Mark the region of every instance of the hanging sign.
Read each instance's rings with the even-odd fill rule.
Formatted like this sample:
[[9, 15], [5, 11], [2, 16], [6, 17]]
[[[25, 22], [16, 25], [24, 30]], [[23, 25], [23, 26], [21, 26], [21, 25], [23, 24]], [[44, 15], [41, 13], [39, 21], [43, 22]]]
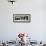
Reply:
[[30, 23], [31, 21], [31, 14], [13, 14], [13, 22], [16, 23]]

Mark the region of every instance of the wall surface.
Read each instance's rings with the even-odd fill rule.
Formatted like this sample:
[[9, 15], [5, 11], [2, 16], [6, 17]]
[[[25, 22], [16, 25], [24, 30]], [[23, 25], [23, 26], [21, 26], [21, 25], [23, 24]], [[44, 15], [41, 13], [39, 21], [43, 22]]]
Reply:
[[[15, 40], [15, 39], [17, 36], [18, 32], [25, 32], [29, 34], [31, 34], [31, 36], [30, 36], [32, 39], [40, 41], [41, 40], [46, 40], [46, 0], [17, 0], [13, 5], [9, 2], [6, 0], [0, 0], [0, 40], [12, 40], [10, 39], [14, 40]], [[31, 23], [13, 23], [13, 14], [12, 16], [13, 12], [15, 14], [23, 14], [27, 13], [31, 14]]]

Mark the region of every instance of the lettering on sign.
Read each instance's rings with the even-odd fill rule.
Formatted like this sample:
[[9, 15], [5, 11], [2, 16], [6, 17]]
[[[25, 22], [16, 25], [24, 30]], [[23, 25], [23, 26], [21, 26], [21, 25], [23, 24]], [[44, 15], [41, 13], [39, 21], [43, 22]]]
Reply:
[[31, 14], [13, 14], [13, 22], [16, 23], [21, 23], [22, 22], [23, 23], [27, 23], [31, 22]]

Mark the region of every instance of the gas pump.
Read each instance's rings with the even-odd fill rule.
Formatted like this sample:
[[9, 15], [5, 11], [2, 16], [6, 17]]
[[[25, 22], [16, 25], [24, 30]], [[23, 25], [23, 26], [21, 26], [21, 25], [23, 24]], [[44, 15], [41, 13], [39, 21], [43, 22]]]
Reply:
[[19, 33], [18, 37], [20, 38], [20, 42], [19, 40], [20, 46], [21, 46], [25, 45], [24, 40], [25, 33]]

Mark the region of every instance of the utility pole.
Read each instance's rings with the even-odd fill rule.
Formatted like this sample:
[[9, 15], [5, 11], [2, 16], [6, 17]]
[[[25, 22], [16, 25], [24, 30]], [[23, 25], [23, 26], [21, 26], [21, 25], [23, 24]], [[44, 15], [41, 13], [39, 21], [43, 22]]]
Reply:
[[10, 0], [7, 2], [11, 2], [12, 4], [17, 1], [14, 0]]

